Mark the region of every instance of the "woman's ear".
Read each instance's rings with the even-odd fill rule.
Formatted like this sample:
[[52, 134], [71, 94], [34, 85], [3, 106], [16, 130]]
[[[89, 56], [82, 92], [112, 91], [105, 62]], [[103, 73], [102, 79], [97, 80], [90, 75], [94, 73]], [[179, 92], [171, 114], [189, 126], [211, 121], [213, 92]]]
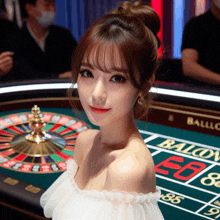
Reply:
[[155, 74], [153, 74], [149, 80], [147, 82], [144, 88], [144, 89], [143, 93], [145, 93], [141, 95], [146, 95], [150, 92], [149, 91], [151, 88], [155, 80]]
[[155, 74], [153, 74], [151, 78], [150, 77], [149, 81], [150, 86], [151, 88], [155, 80]]
[[146, 85], [145, 85], [143, 90], [139, 92], [139, 96], [138, 94], [139, 97], [143, 97], [147, 95], [149, 92], [149, 91], [153, 85], [153, 84], [155, 80], [155, 74], [153, 74], [150, 79], [146, 82]]

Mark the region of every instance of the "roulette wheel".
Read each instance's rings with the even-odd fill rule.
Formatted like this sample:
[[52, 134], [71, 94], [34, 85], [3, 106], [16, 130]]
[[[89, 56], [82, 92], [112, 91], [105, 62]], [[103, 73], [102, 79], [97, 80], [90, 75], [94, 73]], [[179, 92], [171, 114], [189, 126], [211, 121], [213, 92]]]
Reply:
[[[94, 127], [88, 120], [82, 111], [74, 113], [69, 102], [69, 98], [65, 96], [67, 88], [62, 88], [44, 91], [36, 89], [34, 94], [23, 90], [19, 92], [18, 83], [14, 94], [9, 93], [5, 93], [1, 96], [0, 107], [0, 199], [0, 211], [1, 215], [0, 219], [13, 219], [18, 216], [29, 219], [45, 219], [39, 201], [41, 195], [66, 169], [66, 162], [71, 159], [74, 153], [75, 141], [78, 134], [84, 130], [89, 128]], [[15, 84], [11, 84], [5, 88], [11, 87]], [[27, 81], [27, 86], [31, 83]], [[69, 88], [70, 83], [67, 83]], [[83, 108], [79, 107], [80, 111]]]
[[[16, 210], [20, 213], [28, 213], [28, 219], [32, 219], [30, 215], [36, 219], [44, 219], [43, 216], [42, 210], [39, 203], [40, 196], [58, 177], [63, 172], [67, 169], [67, 161], [71, 159], [74, 153], [75, 141], [78, 134], [87, 129], [91, 128], [90, 125], [72, 116], [70, 108], [67, 116], [66, 115], [52, 111], [41, 112], [39, 107], [36, 105], [29, 111], [22, 112], [5, 114], [0, 119], [0, 195], [1, 199], [0, 204]], [[12, 210], [7, 210], [7, 213], [11, 213], [11, 219], [20, 214], [16, 213], [12, 214]], [[5, 207], [1, 212], [5, 212]]]
[[23, 113], [8, 115], [0, 119], [0, 167], [7, 168], [15, 171], [33, 173], [45, 173], [58, 172], [66, 170], [66, 165], [65, 161], [72, 159], [75, 144], [75, 140], [79, 132], [89, 128], [89, 126], [75, 118], [65, 116], [53, 113], [40, 113], [40, 109], [35, 105], [32, 109], [32, 114]]

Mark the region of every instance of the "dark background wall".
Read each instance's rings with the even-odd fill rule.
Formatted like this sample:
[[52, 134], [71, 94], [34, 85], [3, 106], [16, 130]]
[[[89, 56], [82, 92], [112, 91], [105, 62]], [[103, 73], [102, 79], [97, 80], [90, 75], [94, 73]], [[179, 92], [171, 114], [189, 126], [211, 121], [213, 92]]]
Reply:
[[[180, 59], [181, 57], [180, 46], [181, 48], [182, 32], [184, 27], [187, 21], [192, 17], [198, 15], [198, 13], [203, 13], [209, 9], [211, 5], [211, 0], [143, 0], [151, 6], [153, 2], [157, 4], [161, 4], [160, 7], [162, 7], [162, 19], [163, 27], [162, 25], [163, 58], [168, 59], [175, 58]], [[122, 0], [56, 0], [57, 10], [56, 24], [63, 26], [70, 29], [74, 37], [79, 41], [84, 32], [89, 28], [93, 21], [101, 17], [116, 7]], [[179, 28], [174, 28], [174, 22], [181, 22], [176, 26]]]
[[[162, 8], [160, 16], [161, 17], [162, 25], [161, 29], [162, 33], [161, 37], [162, 43], [162, 48], [163, 58], [168, 59], [176, 58], [179, 59], [181, 58], [181, 50], [180, 52], [181, 45], [183, 28], [190, 18], [206, 11], [210, 8], [211, 4], [211, 0], [142, 0], [149, 5], [154, 6], [156, 5]], [[55, 0], [56, 4], [56, 19], [55, 24], [65, 27], [71, 30], [72, 34], [78, 42], [82, 36], [85, 32], [91, 25], [93, 21], [101, 17], [110, 11], [116, 8], [119, 3], [126, 0]], [[26, 0], [18, 0], [22, 3]], [[135, 0], [127, 0], [132, 2]], [[1, 2], [5, 0], [0, 0]]]

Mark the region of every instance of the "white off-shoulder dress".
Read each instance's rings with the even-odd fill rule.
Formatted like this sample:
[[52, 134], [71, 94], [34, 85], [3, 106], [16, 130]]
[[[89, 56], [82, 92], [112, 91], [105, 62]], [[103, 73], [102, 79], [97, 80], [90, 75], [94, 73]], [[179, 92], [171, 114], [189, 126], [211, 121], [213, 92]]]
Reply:
[[62, 174], [57, 179], [44, 193], [41, 197], [40, 202], [41, 205], [44, 210], [45, 217], [55, 220], [164, 220], [163, 216], [158, 206], [157, 201], [159, 200], [161, 193], [159, 188], [157, 187], [155, 193], [142, 194], [138, 193], [123, 192], [116, 190], [109, 191], [105, 190], [101, 191], [93, 190], [83, 190], [79, 189], [74, 180], [74, 177], [77, 171], [78, 167], [74, 160], [67, 161], [67, 170]]

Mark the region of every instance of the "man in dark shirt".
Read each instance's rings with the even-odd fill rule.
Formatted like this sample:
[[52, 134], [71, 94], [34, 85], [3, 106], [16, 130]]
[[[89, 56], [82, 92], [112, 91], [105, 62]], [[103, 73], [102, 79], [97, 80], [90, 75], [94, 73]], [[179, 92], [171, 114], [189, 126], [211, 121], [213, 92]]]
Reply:
[[13, 62], [14, 49], [12, 45], [11, 44], [10, 39], [11, 39], [17, 34], [14, 32], [18, 32], [17, 26], [14, 23], [4, 19], [0, 18], [0, 82], [4, 78], [6, 81], [13, 77], [11, 76], [15, 73], [13, 73], [14, 61]]
[[27, 22], [26, 22], [21, 30], [19, 39], [15, 43], [16, 50], [15, 59], [16, 64], [22, 72], [19, 79], [28, 79], [51, 78], [71, 78], [71, 61], [72, 55], [77, 45], [76, 41], [73, 37], [69, 30], [55, 25], [53, 25], [55, 14], [55, 5], [54, 0], [26, 0], [25, 8], [28, 16]]
[[210, 9], [205, 13], [199, 16], [192, 18], [186, 25], [184, 29], [182, 44], [182, 59], [183, 73], [187, 76], [191, 78], [190, 83], [198, 85], [216, 85], [216, 86], [220, 85], [220, 0], [212, 0], [212, 5]]
[[14, 50], [12, 43], [11, 45], [11, 40], [15, 38], [19, 31], [18, 27], [15, 23], [8, 20], [7, 19], [7, 13], [5, 7], [4, 1], [1, 1], [0, 6], [1, 15], [0, 20], [0, 83], [4, 77], [6, 81], [13, 77], [14, 73], [14, 64], [13, 60]]

